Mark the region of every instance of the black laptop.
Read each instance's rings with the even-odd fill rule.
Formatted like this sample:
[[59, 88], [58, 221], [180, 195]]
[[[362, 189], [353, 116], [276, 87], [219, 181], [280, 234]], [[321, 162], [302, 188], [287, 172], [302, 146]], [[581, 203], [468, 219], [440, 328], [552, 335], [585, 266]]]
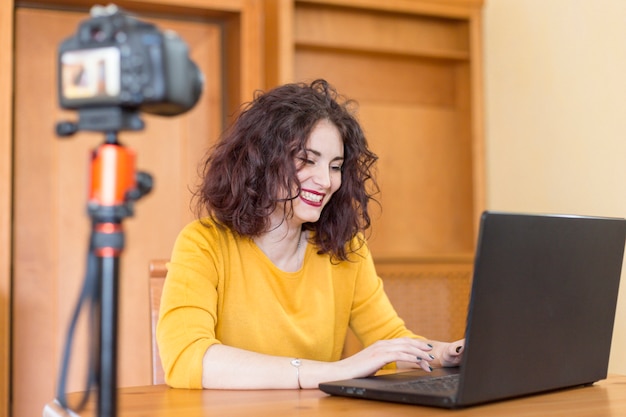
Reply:
[[367, 399], [450, 408], [457, 408], [555, 390], [589, 385], [606, 378], [626, 236], [626, 220], [619, 218], [486, 212], [481, 217], [466, 330], [466, 345], [462, 365], [458, 368], [436, 369], [432, 374], [417, 370], [320, 384], [319, 388], [329, 394]]

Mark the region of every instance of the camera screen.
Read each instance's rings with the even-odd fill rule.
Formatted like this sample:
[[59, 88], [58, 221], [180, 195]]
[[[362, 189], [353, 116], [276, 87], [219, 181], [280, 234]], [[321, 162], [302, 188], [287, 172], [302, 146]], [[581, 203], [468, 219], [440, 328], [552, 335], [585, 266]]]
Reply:
[[66, 100], [79, 100], [95, 98], [118, 97], [120, 93], [120, 50], [114, 46], [93, 49], [70, 51], [64, 52], [61, 57], [62, 95]]

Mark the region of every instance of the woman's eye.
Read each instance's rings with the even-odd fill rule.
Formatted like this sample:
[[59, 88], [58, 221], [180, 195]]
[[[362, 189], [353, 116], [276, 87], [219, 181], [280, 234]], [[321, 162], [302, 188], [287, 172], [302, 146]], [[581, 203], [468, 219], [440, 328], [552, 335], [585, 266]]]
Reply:
[[342, 170], [342, 166], [340, 165], [338, 166], [331, 166], [331, 170], [341, 172]]

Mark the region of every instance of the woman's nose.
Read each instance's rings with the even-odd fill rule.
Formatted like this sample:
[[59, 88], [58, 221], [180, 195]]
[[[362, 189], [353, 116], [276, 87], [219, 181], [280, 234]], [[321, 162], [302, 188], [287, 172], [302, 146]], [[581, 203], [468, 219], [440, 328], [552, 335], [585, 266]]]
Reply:
[[324, 187], [325, 188], [329, 188], [331, 184], [330, 170], [325, 167], [321, 166], [320, 166], [316, 168], [314, 175], [314, 181], [319, 185]]

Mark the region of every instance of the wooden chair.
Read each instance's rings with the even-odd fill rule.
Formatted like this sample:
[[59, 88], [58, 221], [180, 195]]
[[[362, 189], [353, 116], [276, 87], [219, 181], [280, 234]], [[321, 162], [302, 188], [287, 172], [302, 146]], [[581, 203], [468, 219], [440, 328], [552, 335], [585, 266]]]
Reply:
[[163, 260], [159, 259], [150, 261], [149, 266], [149, 270], [150, 284], [149, 282], [150, 294], [151, 324], [152, 354], [152, 380], [153, 384], [164, 384], [164, 373], [159, 355], [158, 346], [156, 340], [156, 325], [158, 320], [161, 296], [162, 290], [167, 272], [166, 265], [167, 260]]
[[[376, 266], [378, 274], [382, 278], [385, 290], [392, 304], [409, 329], [416, 333], [434, 340], [453, 341], [464, 337], [467, 312], [472, 277], [473, 261], [471, 256], [463, 256], [453, 262], [425, 258], [418, 262], [407, 262], [401, 265], [377, 262]], [[363, 348], [357, 338], [349, 331], [343, 354], [344, 358], [356, 353]]]

